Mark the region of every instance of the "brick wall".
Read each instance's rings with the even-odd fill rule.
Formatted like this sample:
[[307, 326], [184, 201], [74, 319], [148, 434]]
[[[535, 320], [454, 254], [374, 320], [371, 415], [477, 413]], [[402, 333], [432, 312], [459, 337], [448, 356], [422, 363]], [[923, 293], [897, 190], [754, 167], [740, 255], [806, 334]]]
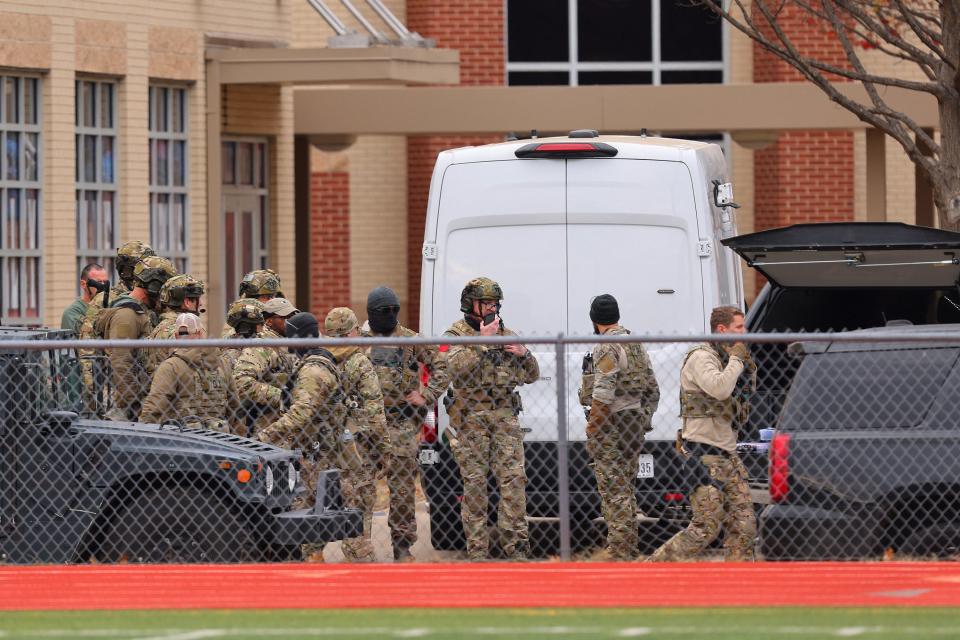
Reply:
[[[443, 0], [407, 0], [407, 20], [410, 29], [437, 41], [437, 46], [460, 50], [460, 71], [461, 85], [503, 85], [505, 81], [505, 20], [503, 0], [464, 0], [454, 3]], [[408, 166], [408, 286], [410, 301], [408, 308], [408, 320], [410, 328], [417, 328], [419, 321], [419, 298], [422, 242], [430, 181], [437, 154], [442, 150], [465, 146], [487, 144], [502, 141], [502, 136], [417, 136], [408, 138], [407, 152]]]
[[[854, 137], [851, 131], [797, 131], [781, 133], [775, 145], [754, 153], [754, 175], [755, 229], [760, 230], [800, 223], [853, 220], [855, 205]], [[795, 5], [786, 4], [777, 21], [801, 52], [840, 67], [849, 66], [840, 44], [833, 32], [819, 24], [811, 23]], [[753, 57], [753, 77], [755, 82], [800, 82], [807, 81], [794, 68], [754, 44]], [[758, 277], [756, 287], [761, 288], [764, 280]], [[835, 81], [843, 81], [838, 77], [831, 77]]]
[[311, 208], [310, 231], [311, 236], [310, 269], [310, 296], [311, 310], [322, 323], [328, 311], [333, 307], [349, 305], [350, 301], [350, 196], [350, 174], [346, 171], [313, 172], [311, 179]]

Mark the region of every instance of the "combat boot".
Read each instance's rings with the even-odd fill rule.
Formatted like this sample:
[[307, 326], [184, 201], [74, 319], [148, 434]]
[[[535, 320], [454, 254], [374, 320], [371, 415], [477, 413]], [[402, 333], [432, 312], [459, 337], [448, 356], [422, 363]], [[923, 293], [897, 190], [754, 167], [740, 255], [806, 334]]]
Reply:
[[415, 557], [411, 553], [410, 548], [408, 544], [398, 543], [394, 545], [393, 552], [395, 562], [411, 562], [415, 561]]

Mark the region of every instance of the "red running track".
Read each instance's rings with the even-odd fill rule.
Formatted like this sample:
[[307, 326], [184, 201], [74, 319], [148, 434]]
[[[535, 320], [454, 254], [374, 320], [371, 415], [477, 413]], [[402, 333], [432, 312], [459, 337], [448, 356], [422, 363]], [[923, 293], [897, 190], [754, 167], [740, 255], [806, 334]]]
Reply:
[[471, 607], [540, 607], [881, 606], [960, 606], [960, 563], [795, 563], [721, 564], [540, 563], [536, 564], [434, 564], [370, 565], [324, 564], [157, 566], [130, 565], [58, 566], [0, 566], [0, 610], [121, 609], [171, 609]]

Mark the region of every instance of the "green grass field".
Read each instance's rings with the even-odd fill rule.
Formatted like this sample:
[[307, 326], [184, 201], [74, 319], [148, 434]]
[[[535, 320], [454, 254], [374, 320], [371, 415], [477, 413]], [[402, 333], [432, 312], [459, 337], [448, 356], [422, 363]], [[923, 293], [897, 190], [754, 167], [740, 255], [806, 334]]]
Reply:
[[0, 612], [0, 638], [71, 638], [123, 640], [200, 640], [211, 638], [427, 638], [431, 639], [498, 638], [706, 638], [717, 640], [836, 638], [898, 639], [907, 637], [930, 638], [960, 638], [960, 611], [953, 609], [905, 608], [897, 609], [766, 608], [762, 609], [446, 609], [254, 610], [27, 612]]

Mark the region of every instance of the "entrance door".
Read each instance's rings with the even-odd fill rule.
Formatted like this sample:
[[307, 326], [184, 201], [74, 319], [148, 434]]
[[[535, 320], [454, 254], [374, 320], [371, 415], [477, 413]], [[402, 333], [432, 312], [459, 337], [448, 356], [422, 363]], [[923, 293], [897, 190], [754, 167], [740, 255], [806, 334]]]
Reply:
[[264, 139], [244, 138], [223, 141], [222, 148], [224, 231], [225, 237], [225, 279], [228, 303], [237, 293], [240, 282], [245, 274], [254, 269], [267, 268], [269, 256], [268, 178], [267, 143]]

